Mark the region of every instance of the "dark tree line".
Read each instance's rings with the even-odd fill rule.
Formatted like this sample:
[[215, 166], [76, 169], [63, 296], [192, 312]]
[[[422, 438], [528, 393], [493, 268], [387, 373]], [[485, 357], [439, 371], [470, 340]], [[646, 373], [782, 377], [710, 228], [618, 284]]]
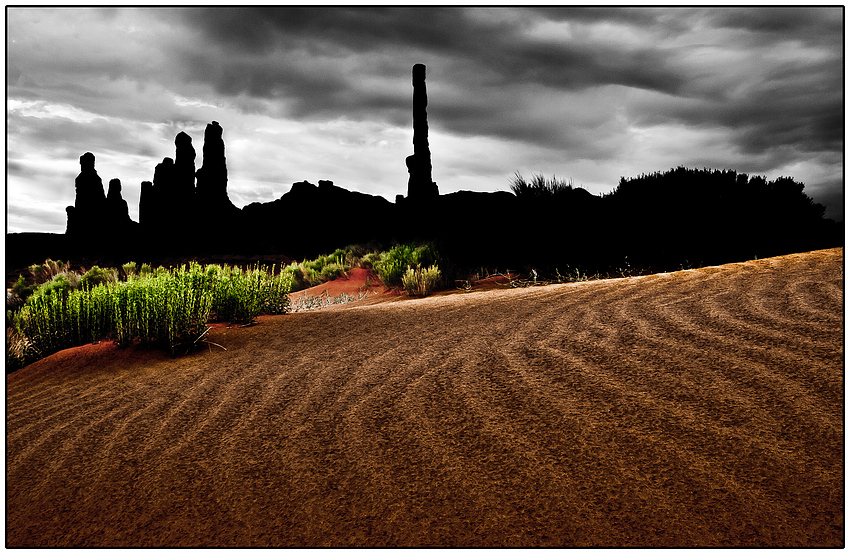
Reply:
[[662, 173], [658, 172], [629, 179], [622, 178], [616, 189], [604, 198], [609, 216], [615, 220], [622, 237], [623, 249], [629, 251], [638, 263], [667, 265], [687, 261], [691, 263], [710, 264], [783, 254], [841, 245], [843, 241], [840, 226], [834, 222], [823, 218], [825, 207], [816, 203], [803, 192], [805, 186], [786, 176], [768, 182], [763, 176], [750, 176], [730, 170], [689, 169], [681, 167]]
[[803, 193], [804, 185], [784, 176], [768, 182], [763, 176], [749, 176], [736, 171], [679, 168], [623, 179], [613, 191], [600, 197], [558, 179], [546, 181], [539, 175], [519, 186], [512, 186], [513, 193], [458, 193], [446, 195], [426, 213], [443, 214], [444, 223], [432, 232], [452, 258], [474, 264], [540, 268], [550, 271], [568, 266], [582, 268], [590, 272], [607, 272], [628, 265], [647, 269], [666, 270], [739, 261], [843, 245], [843, 226], [823, 217], [825, 208]]

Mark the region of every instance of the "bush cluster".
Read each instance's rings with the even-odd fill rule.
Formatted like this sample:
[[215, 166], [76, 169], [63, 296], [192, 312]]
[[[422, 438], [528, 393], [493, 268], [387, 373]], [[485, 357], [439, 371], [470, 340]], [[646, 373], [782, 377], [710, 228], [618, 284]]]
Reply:
[[350, 245], [344, 248], [340, 248], [327, 255], [322, 255], [313, 260], [305, 260], [301, 262], [294, 262], [282, 270], [291, 276], [293, 292], [313, 287], [344, 276], [353, 268], [360, 267], [368, 269], [373, 269], [382, 256], [379, 246], [374, 244], [366, 245]]
[[438, 263], [438, 255], [434, 246], [430, 244], [419, 246], [408, 244], [401, 244], [393, 247], [380, 255], [380, 260], [373, 265], [375, 270], [385, 286], [404, 288], [403, 279], [408, 270], [435, 265]]
[[90, 272], [79, 278], [79, 286], [73, 286], [67, 274], [58, 274], [34, 291], [19, 310], [7, 312], [7, 371], [16, 369], [62, 349], [110, 338], [121, 346], [136, 342], [167, 350], [173, 355], [181, 348], [189, 348], [204, 335], [209, 321], [227, 321], [235, 323], [251, 323], [259, 313], [286, 313], [289, 308], [290, 277], [283, 272], [279, 275], [258, 266], [251, 270], [214, 265], [204, 266], [193, 263], [172, 269], [143, 267], [139, 274], [127, 270], [129, 264], [124, 265], [127, 281], [115, 280], [116, 270]]
[[338, 278], [354, 267], [373, 268], [385, 286], [402, 288], [412, 296], [426, 296], [441, 286], [443, 276], [438, 265], [439, 257], [433, 245], [401, 244], [382, 252], [378, 245], [349, 245], [312, 260], [293, 263], [282, 269], [279, 275], [258, 266], [248, 269], [212, 264], [204, 266], [194, 263], [172, 269], [128, 262], [118, 269], [93, 267], [80, 273], [70, 270], [68, 262], [48, 260], [29, 269], [36, 283], [30, 286], [21, 275], [7, 296], [7, 370], [13, 370], [65, 348], [109, 338], [121, 346], [137, 342], [174, 353], [181, 348], [191, 347], [205, 334], [208, 322], [251, 323], [261, 313], [278, 314], [290, 311], [289, 293]]
[[429, 243], [424, 245], [408, 244], [396, 245], [384, 251], [376, 244], [360, 245], [351, 245], [336, 250], [328, 255], [322, 255], [313, 260], [292, 263], [282, 271], [291, 276], [293, 292], [316, 286], [343, 276], [352, 268], [359, 267], [374, 270], [384, 285], [391, 288], [402, 288], [406, 290], [412, 285], [405, 285], [404, 279], [410, 269], [414, 271], [408, 279], [408, 284], [413, 279], [424, 279], [428, 286], [415, 288], [419, 291], [414, 295], [428, 294], [442, 284], [443, 276], [438, 267], [441, 260], [434, 245]]
[[323, 255], [313, 260], [305, 260], [299, 263], [295, 262], [284, 268], [283, 272], [289, 275], [292, 281], [292, 292], [312, 287], [345, 275], [348, 270], [355, 266], [350, 263], [349, 251], [354, 247], [350, 246], [345, 249], [338, 249], [329, 255]]

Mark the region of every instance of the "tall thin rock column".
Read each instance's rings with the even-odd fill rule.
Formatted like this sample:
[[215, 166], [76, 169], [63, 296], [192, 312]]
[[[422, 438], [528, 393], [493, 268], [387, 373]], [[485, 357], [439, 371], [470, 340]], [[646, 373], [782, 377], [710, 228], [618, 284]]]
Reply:
[[432, 170], [431, 157], [428, 139], [427, 104], [427, 95], [425, 82], [426, 68], [424, 64], [415, 64], [412, 70], [413, 96], [413, 136], [414, 154], [407, 157], [406, 162], [409, 174], [408, 193], [408, 198], [415, 201], [437, 197], [439, 193], [436, 183], [432, 181]]

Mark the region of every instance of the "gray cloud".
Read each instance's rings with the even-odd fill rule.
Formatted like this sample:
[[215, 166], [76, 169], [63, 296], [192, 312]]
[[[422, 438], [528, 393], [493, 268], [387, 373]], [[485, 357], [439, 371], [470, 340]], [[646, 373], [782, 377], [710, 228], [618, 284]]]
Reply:
[[751, 33], [754, 40], [772, 41], [783, 38], [830, 46], [835, 38], [843, 35], [843, 8], [839, 6], [821, 7], [773, 7], [769, 9], [737, 8], [733, 7], [720, 9], [705, 10], [704, 14], [717, 26], [746, 31]]
[[[379, 56], [391, 51], [397, 60], [407, 54], [411, 59], [402, 68], [407, 71], [413, 60], [437, 56], [447, 63], [446, 76], [495, 88], [510, 83], [537, 83], [558, 89], [573, 90], [610, 83], [675, 93], [683, 84], [683, 77], [666, 63], [670, 55], [651, 47], [618, 46], [599, 41], [553, 41], [533, 35], [531, 27], [546, 13], [502, 8], [403, 8], [345, 9], [301, 8], [234, 8], [205, 10], [186, 9], [180, 12], [185, 22], [204, 37], [203, 49], [186, 53], [184, 63], [192, 79], [209, 79], [218, 90], [231, 94], [241, 92], [272, 97], [280, 95], [309, 95], [316, 106], [339, 101], [339, 90], [351, 90], [352, 81], [360, 77], [366, 61], [356, 56]], [[395, 77], [399, 69], [368, 67], [385, 77]], [[600, 19], [620, 12], [592, 11]], [[582, 10], [569, 10], [563, 14], [582, 14]], [[309, 64], [299, 63], [299, 58], [309, 60]]]
[[[563, 168], [582, 159], [609, 168], [610, 187], [630, 166], [663, 171], [670, 157], [634, 160], [631, 153], [649, 151], [636, 137], [669, 133], [673, 151], [692, 152], [677, 163], [745, 164], [769, 172], [795, 163], [826, 164], [820, 175], [836, 172], [832, 154], [843, 152], [843, 12], [841, 8], [566, 8], [301, 7], [193, 8], [8, 9], [7, 98], [69, 106], [104, 118], [87, 122], [6, 114], [10, 141], [37, 145], [72, 160], [85, 150], [106, 150], [151, 159], [149, 173], [163, 156], [173, 154], [173, 135], [184, 129], [199, 141], [206, 121], [220, 119], [230, 139], [260, 140], [251, 133], [254, 126], [317, 124], [343, 120], [410, 131], [411, 67], [416, 62], [428, 65], [429, 119], [434, 137], [444, 135], [470, 159], [489, 159], [475, 145], [507, 141], [513, 152]], [[402, 151], [398, 163], [382, 171], [405, 178]], [[836, 181], [808, 181], [818, 191], [832, 190]], [[275, 169], [262, 166], [250, 178], [260, 182]], [[279, 155], [285, 162], [302, 153], [294, 146]], [[328, 137], [328, 150], [339, 154], [340, 137]], [[500, 171], [509, 177], [517, 167], [503, 167]], [[311, 143], [322, 149], [320, 137], [311, 136]], [[439, 173], [439, 152], [435, 152], [435, 172]], [[452, 152], [457, 168], [463, 155]], [[242, 198], [256, 198], [248, 191], [240, 191]], [[692, 145], [675, 139], [690, 136]], [[198, 104], [176, 102], [177, 96]]]
[[[842, 109], [840, 30], [831, 42], [813, 29], [835, 33], [835, 12], [828, 10], [709, 9], [705, 10], [552, 8], [536, 10], [460, 8], [333, 8], [236, 8], [204, 10], [188, 9], [179, 12], [183, 22], [204, 37], [204, 48], [182, 55], [188, 79], [209, 81], [222, 95], [274, 98], [287, 103], [293, 117], [321, 117], [334, 112], [354, 118], [400, 120], [409, 105], [409, 91], [402, 88], [377, 97], [359, 92], [355, 84], [367, 74], [392, 79], [406, 79], [411, 61], [440, 56], [439, 76], [463, 89], [434, 119], [451, 132], [471, 134], [486, 133], [508, 138], [546, 142], [564, 137], [556, 131], [526, 132], [519, 94], [538, 84], [540, 96], [611, 86], [644, 89], [672, 97], [705, 98], [705, 102], [671, 113], [661, 101], [648, 115], [634, 114], [637, 122], [673, 118], [686, 125], [719, 125], [733, 129], [742, 150], [756, 152], [785, 141], [834, 148], [840, 130], [834, 122]], [[831, 46], [833, 57], [817, 63], [764, 61], [767, 81], [743, 98], [716, 98], [729, 78], [721, 74], [697, 79], [703, 70], [698, 63], [683, 59], [689, 48], [648, 42], [639, 46], [595, 36], [585, 26], [617, 24], [647, 36], [667, 39], [686, 36], [707, 25], [758, 35], [761, 49], [752, 51], [753, 58], [763, 53], [764, 44], [781, 49], [785, 40]], [[547, 19], [576, 24], [578, 36], [574, 41], [533, 34], [533, 25]], [[410, 55], [407, 65], [372, 67], [364, 57], [380, 56], [389, 51]], [[799, 129], [799, 138], [785, 131], [785, 127]], [[497, 112], [502, 124], [488, 122]], [[741, 73], [739, 84], [745, 84], [748, 76]], [[813, 101], [813, 94], [827, 95]]]

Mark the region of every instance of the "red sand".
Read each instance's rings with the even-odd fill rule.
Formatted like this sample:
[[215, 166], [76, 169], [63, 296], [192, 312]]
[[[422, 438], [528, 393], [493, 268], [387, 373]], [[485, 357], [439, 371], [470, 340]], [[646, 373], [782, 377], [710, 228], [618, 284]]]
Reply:
[[327, 282], [320, 285], [292, 293], [292, 299], [296, 298], [300, 296], [317, 296], [328, 295], [332, 297], [338, 296], [344, 293], [350, 295], [356, 295], [361, 292], [365, 292], [370, 294], [386, 292], [386, 288], [372, 270], [361, 268], [355, 268], [346, 272], [346, 275], [332, 281]]

